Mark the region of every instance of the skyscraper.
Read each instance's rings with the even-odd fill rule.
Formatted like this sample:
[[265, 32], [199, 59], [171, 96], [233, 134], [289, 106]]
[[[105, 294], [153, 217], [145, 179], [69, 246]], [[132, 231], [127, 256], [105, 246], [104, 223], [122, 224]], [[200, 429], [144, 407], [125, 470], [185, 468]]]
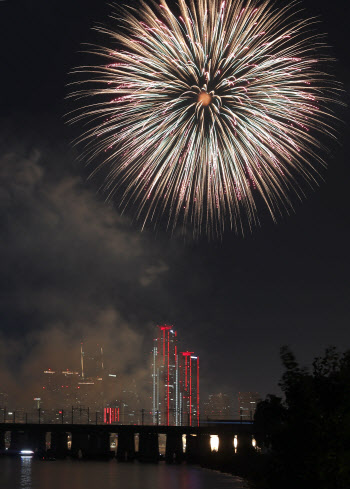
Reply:
[[87, 350], [83, 343], [81, 343], [81, 379], [97, 377], [102, 377], [104, 370], [103, 348], [99, 345], [91, 345]]
[[238, 397], [238, 412], [240, 419], [245, 420], [253, 420], [257, 404], [261, 400], [261, 396], [256, 392], [239, 392]]
[[157, 338], [154, 339], [154, 345], [152, 353], [153, 406], [152, 404], [153, 423], [158, 424], [173, 425], [177, 426], [182, 424], [194, 426], [199, 424], [199, 358], [192, 352], [183, 352], [178, 355], [177, 337], [177, 333], [172, 326], [166, 325], [158, 326]]
[[184, 425], [195, 426], [199, 425], [199, 417], [200, 413], [199, 404], [199, 357], [194, 356], [194, 352], [185, 351], [180, 353], [179, 374], [180, 408], [180, 424]]
[[[98, 411], [106, 404], [106, 399], [116, 399], [119, 395], [118, 388], [120, 383], [116, 371], [111, 371], [105, 368], [103, 356], [103, 348], [99, 345], [91, 343], [87, 349], [85, 344], [81, 343], [80, 348], [80, 371], [68, 369], [64, 370], [52, 370], [50, 367], [43, 372], [43, 390], [40, 396], [44, 409], [53, 408], [60, 408], [66, 410], [72, 407], [76, 407]], [[78, 364], [79, 357], [78, 354], [76, 359]]]
[[49, 409], [58, 407], [66, 409], [77, 403], [77, 400], [79, 391], [77, 390], [80, 376], [78, 371], [66, 370], [53, 370], [49, 368], [42, 372], [42, 391], [41, 395], [35, 397], [39, 397], [44, 409]]
[[178, 388], [178, 364], [177, 341], [177, 332], [169, 325], [158, 326], [158, 337], [154, 339], [152, 372], [153, 382], [153, 405], [152, 407], [153, 417], [154, 424], [179, 425], [179, 412], [178, 401], [179, 397]]
[[208, 396], [208, 400], [204, 404], [204, 414], [206, 418], [216, 420], [224, 420], [233, 419], [233, 412], [232, 403], [229, 395], [222, 393], [212, 394]]

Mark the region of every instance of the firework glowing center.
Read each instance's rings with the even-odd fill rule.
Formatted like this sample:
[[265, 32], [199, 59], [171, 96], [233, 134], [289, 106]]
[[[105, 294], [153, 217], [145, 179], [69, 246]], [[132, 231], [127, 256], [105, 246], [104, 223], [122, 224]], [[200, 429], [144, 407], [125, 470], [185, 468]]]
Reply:
[[206, 92], [204, 92], [202, 91], [198, 96], [198, 102], [202, 104], [203, 106], [207, 106], [211, 103], [212, 99], [212, 96]]
[[93, 173], [103, 168], [107, 197], [116, 198], [122, 208], [131, 208], [144, 223], [166, 221], [172, 229], [180, 222], [187, 228], [192, 227], [194, 233], [220, 234], [228, 227], [239, 231], [259, 223], [258, 208], [265, 206], [273, 219], [292, 206], [291, 192], [303, 198], [305, 181], [311, 188], [318, 184], [318, 166], [324, 165], [318, 134], [334, 137], [331, 106], [340, 87], [323, 71], [328, 57], [322, 36], [314, 32], [314, 20], [300, 18], [300, 8], [295, 1], [280, 7], [267, 1], [249, 0], [187, 0], [179, 0], [179, 16], [175, 15], [164, 0], [159, 4], [141, 1], [140, 8], [121, 8], [113, 18], [115, 29], [97, 28], [108, 40], [105, 46], [93, 47], [91, 51], [103, 60], [95, 66], [77, 68], [79, 88], [70, 95], [80, 102], [71, 120], [84, 122], [85, 131], [78, 141], [84, 147], [83, 155], [88, 163], [97, 162]]

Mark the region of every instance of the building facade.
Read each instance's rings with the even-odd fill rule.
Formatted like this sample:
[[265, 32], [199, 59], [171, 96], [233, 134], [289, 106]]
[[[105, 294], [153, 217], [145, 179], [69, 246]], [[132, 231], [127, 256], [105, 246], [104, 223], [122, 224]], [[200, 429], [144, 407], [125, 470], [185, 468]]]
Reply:
[[154, 344], [152, 352], [152, 408], [153, 424], [159, 424], [177, 426], [184, 425], [199, 425], [199, 359], [191, 352], [184, 352], [178, 353], [177, 337], [177, 333], [171, 325], [163, 325], [157, 327], [157, 336], [154, 340]]
[[153, 404], [152, 408], [154, 424], [174, 425], [178, 425], [178, 363], [177, 340], [177, 333], [172, 326], [166, 325], [158, 326], [158, 332], [157, 336], [154, 340], [152, 370]]
[[192, 352], [181, 352], [179, 366], [179, 381], [180, 403], [179, 407], [180, 411], [180, 425], [199, 426], [199, 417], [200, 413], [199, 404], [199, 358]]
[[257, 404], [261, 399], [260, 393], [255, 392], [239, 392], [238, 397], [238, 413], [241, 420], [253, 420]]
[[224, 393], [218, 393], [209, 395], [207, 400], [204, 404], [204, 415], [206, 419], [217, 420], [226, 420], [233, 419], [233, 412], [232, 403], [231, 399], [229, 395]]

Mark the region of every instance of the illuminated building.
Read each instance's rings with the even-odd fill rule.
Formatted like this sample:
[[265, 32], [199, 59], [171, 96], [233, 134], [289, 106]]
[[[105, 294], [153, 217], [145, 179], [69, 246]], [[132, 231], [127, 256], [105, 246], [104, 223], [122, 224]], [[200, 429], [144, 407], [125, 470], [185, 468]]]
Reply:
[[36, 396], [33, 400], [35, 401], [34, 406], [35, 409], [39, 409], [41, 405], [41, 400], [42, 402], [41, 398], [37, 397]]
[[104, 408], [104, 415], [103, 419], [104, 423], [109, 424], [115, 423], [120, 421], [120, 407], [114, 408], [108, 407], [110, 408]]
[[219, 420], [232, 419], [233, 417], [233, 411], [230, 398], [227, 394], [223, 393], [217, 394], [212, 394], [208, 396], [208, 400], [204, 404], [204, 416], [209, 419], [221, 419]]
[[60, 407], [66, 409], [77, 403], [78, 385], [80, 378], [79, 372], [70, 370], [69, 369], [56, 371], [49, 368], [43, 372], [43, 381], [42, 392], [40, 396], [41, 400], [40, 404], [42, 404], [44, 408]]
[[[98, 345], [94, 345], [90, 348], [85, 348], [85, 344], [81, 343], [80, 347], [80, 371], [72, 370], [68, 369], [64, 370], [59, 369], [55, 370], [49, 368], [43, 372], [42, 387], [42, 392], [35, 396], [40, 399], [40, 408], [46, 409], [61, 409], [66, 413], [72, 409], [87, 410], [98, 412], [102, 412], [104, 406], [108, 406], [106, 399], [113, 399], [120, 398], [119, 386], [120, 380], [116, 372], [105, 368], [102, 347]], [[79, 359], [77, 354], [77, 366]]]
[[123, 388], [119, 389], [118, 397], [113, 399], [106, 403], [103, 410], [104, 416], [104, 422], [108, 424], [109, 423], [120, 422], [120, 424], [129, 424], [134, 425], [141, 424], [142, 420], [142, 411], [139, 397], [136, 386], [135, 380], [128, 381], [128, 385]]
[[261, 400], [261, 396], [256, 392], [239, 392], [238, 397], [238, 412], [240, 419], [245, 420], [253, 420], [257, 404]]
[[104, 372], [104, 365], [103, 348], [97, 344], [92, 348], [84, 349], [84, 345], [85, 344], [81, 343], [81, 375], [82, 379], [96, 377], [102, 377]]
[[121, 395], [122, 400], [121, 409], [121, 418], [124, 424], [141, 424], [141, 406], [139, 397], [136, 386], [135, 381], [133, 381], [129, 387], [122, 390]]
[[45, 408], [50, 407], [55, 405], [59, 397], [59, 391], [60, 393], [59, 384], [59, 376], [57, 372], [49, 368], [43, 372], [43, 392], [41, 397]]
[[6, 414], [5, 414], [8, 409], [8, 394], [3, 392], [0, 392], [0, 416], [1, 416], [3, 420], [5, 420]]
[[199, 358], [193, 354], [195, 352], [187, 352], [189, 351], [180, 353], [179, 374], [180, 407], [179, 405], [180, 415], [180, 425], [199, 426], [199, 418], [200, 414], [199, 403]]
[[177, 333], [172, 326], [166, 325], [158, 326], [158, 335], [154, 342], [152, 363], [153, 397], [152, 413], [154, 424], [175, 425], [175, 426], [186, 425], [194, 426], [199, 425], [199, 417], [200, 413], [199, 404], [199, 358], [192, 352], [184, 352], [178, 353], [177, 338]]
[[153, 390], [153, 402], [152, 411], [154, 424], [175, 425], [180, 425], [179, 415], [180, 413], [178, 403], [179, 399], [178, 364], [177, 341], [177, 332], [173, 330], [173, 327], [168, 325], [158, 326], [158, 336], [154, 341], [152, 370]]

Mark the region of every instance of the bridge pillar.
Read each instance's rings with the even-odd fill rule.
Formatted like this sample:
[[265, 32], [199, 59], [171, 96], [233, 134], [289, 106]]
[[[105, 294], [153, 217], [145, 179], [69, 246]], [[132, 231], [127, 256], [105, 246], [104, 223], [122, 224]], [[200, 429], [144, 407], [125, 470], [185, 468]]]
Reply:
[[59, 458], [65, 458], [67, 455], [68, 449], [67, 444], [67, 440], [68, 436], [66, 432], [62, 432], [52, 431], [51, 434], [51, 443], [50, 452], [54, 457]]
[[117, 452], [116, 456], [117, 460], [123, 462], [128, 461], [133, 461], [135, 458], [135, 451], [134, 432], [120, 431], [118, 434], [118, 441]]
[[0, 454], [5, 452], [5, 432], [4, 430], [0, 430]]
[[47, 432], [43, 431], [32, 430], [27, 432], [27, 436], [28, 448], [39, 454], [42, 453], [46, 452], [46, 433]]
[[166, 448], [165, 459], [166, 463], [174, 463], [172, 462], [181, 463], [183, 460], [183, 454], [182, 437], [182, 433], [167, 433], [166, 438]]
[[76, 431], [72, 431], [72, 436], [71, 455], [74, 457], [79, 457], [80, 453], [83, 458], [87, 456], [89, 449], [89, 437], [88, 433]]
[[108, 458], [111, 456], [110, 443], [110, 432], [91, 432], [89, 436], [88, 449], [88, 456], [95, 458]]
[[11, 437], [10, 446], [9, 450], [15, 452], [28, 448], [28, 437], [26, 432], [22, 431], [14, 430], [15, 431], [11, 431]]
[[159, 459], [159, 448], [158, 433], [147, 433], [141, 432], [143, 433], [139, 433], [139, 461], [142, 462], [154, 463], [158, 463]]
[[186, 434], [186, 451], [185, 456], [187, 464], [188, 463], [198, 463], [199, 461], [199, 441], [198, 436], [194, 436], [190, 434]]
[[197, 438], [197, 445], [199, 460], [201, 463], [206, 461], [211, 454], [210, 437], [210, 435], [204, 434], [199, 434]]
[[252, 435], [250, 434], [242, 433], [238, 435], [237, 436], [237, 453], [240, 454], [245, 453], [248, 451], [252, 451], [254, 450], [252, 444]]
[[230, 433], [223, 433], [219, 435], [219, 440], [218, 455], [221, 460], [230, 460], [234, 455], [234, 446], [233, 442], [234, 438], [234, 435]]

